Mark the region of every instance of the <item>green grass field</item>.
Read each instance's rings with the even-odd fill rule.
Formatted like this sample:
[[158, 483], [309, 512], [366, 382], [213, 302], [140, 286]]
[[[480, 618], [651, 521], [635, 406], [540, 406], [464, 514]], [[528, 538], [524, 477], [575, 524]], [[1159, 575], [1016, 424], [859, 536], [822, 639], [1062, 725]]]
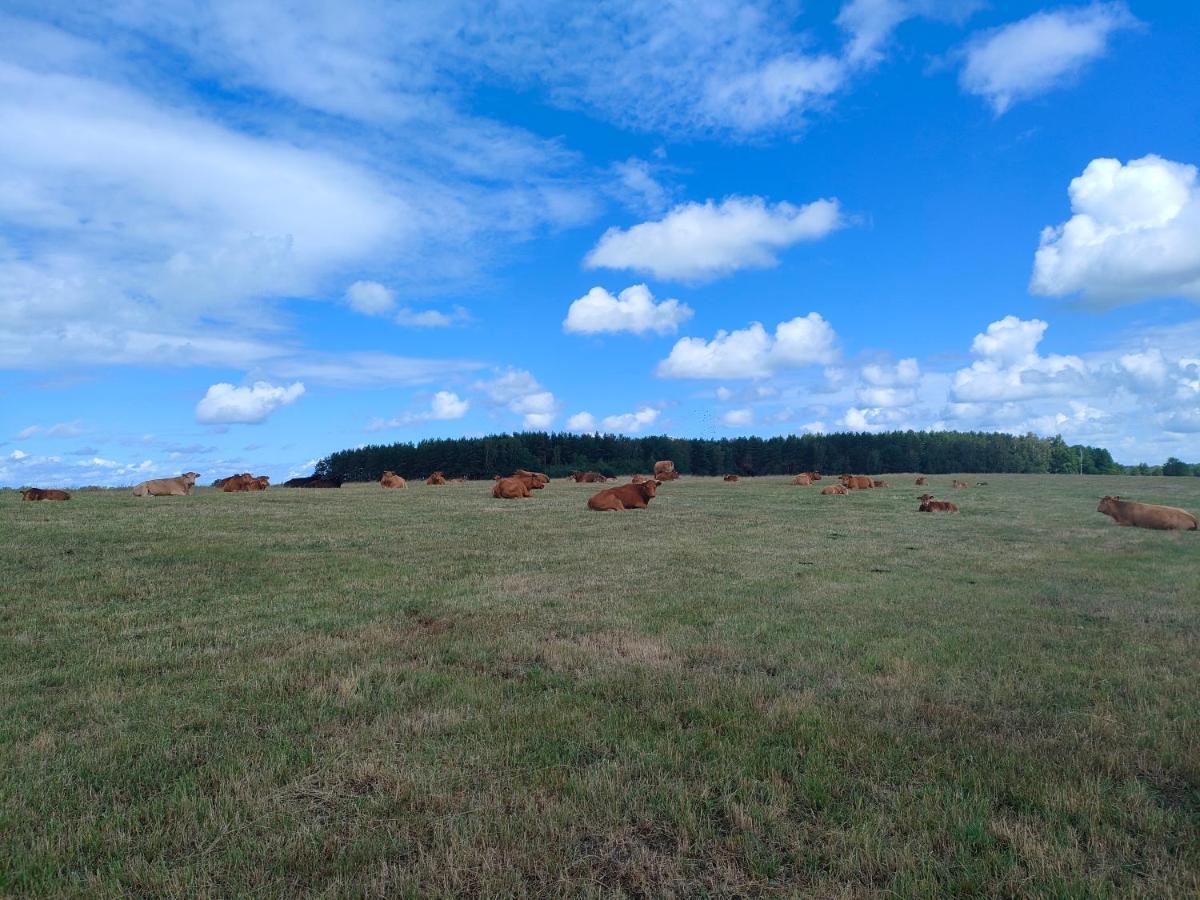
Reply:
[[1196, 896], [1200, 889], [1200, 534], [1122, 529], [1094, 510], [1103, 493], [1200, 510], [1200, 479], [964, 475], [990, 485], [953, 492], [948, 475], [932, 477], [932, 492], [962, 505], [959, 516], [918, 514], [912, 477], [888, 476], [894, 488], [829, 498], [780, 478], [666, 483], [646, 512], [588, 513], [589, 486], [557, 481], [528, 501], [493, 501], [488, 482], [386, 492], [374, 486], [138, 500], [123, 492], [79, 492], [69, 503], [24, 503], [0, 491], [0, 895], [648, 896]]

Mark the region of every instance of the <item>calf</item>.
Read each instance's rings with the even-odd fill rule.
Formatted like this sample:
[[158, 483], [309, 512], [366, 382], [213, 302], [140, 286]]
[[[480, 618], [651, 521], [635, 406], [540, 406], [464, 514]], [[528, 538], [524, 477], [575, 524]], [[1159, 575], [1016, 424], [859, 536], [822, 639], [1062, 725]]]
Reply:
[[970, 486], [966, 483], [958, 479], [953, 479], [952, 484], [953, 487], [959, 489], [967, 488]]
[[840, 485], [829, 485], [822, 489], [820, 493], [823, 495], [843, 495], [848, 494], [849, 490], [846, 486], [838, 484]]
[[923, 512], [947, 512], [958, 513], [958, 507], [952, 502], [935, 500], [931, 494], [924, 494], [919, 499], [920, 503], [918, 511]]
[[1104, 496], [1098, 505], [1097, 511], [1109, 516], [1119, 525], [1161, 530], [1198, 530], [1198, 521], [1196, 516], [1180, 508], [1123, 500], [1116, 496]]
[[427, 477], [426, 482], [427, 485], [443, 485], [447, 483], [443, 472], [439, 470], [432, 473]]
[[725, 482], [735, 482], [739, 480], [739, 476], [732, 474], [727, 474], [722, 477]]

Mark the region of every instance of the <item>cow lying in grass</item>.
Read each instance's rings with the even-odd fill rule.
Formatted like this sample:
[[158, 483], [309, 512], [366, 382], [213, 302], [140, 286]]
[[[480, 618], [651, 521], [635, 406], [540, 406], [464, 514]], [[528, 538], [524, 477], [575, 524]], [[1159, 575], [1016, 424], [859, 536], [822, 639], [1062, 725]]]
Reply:
[[875, 486], [873, 481], [870, 477], [845, 474], [838, 476], [843, 486], [850, 490], [860, 490], [871, 489]]
[[217, 480], [213, 485], [221, 488], [223, 492], [242, 492], [265, 491], [269, 485], [269, 478], [265, 476], [254, 476], [249, 473], [242, 473]]
[[1097, 511], [1109, 516], [1119, 525], [1161, 530], [1198, 530], [1198, 521], [1196, 516], [1180, 508], [1123, 500], [1117, 496], [1104, 496], [1098, 505]]
[[931, 494], [924, 494], [919, 499], [920, 504], [918, 510], [921, 512], [947, 512], [956, 513], [959, 511], [957, 506], [952, 502], [935, 500]]
[[188, 472], [178, 477], [165, 479], [155, 479], [142, 482], [133, 489], [133, 494], [140, 497], [153, 496], [183, 496], [191, 493], [199, 473], [194, 472]]
[[845, 485], [839, 484], [837, 485], [829, 485], [822, 489], [820, 493], [823, 495], [844, 495], [848, 494], [849, 490]]
[[531, 486], [528, 480], [517, 477], [502, 478], [496, 475], [492, 496], [499, 499], [531, 498]]
[[407, 485], [406, 480], [401, 476], [397, 475], [391, 470], [385, 470], [382, 475], [379, 482], [382, 488], [399, 489], [404, 489]]
[[51, 489], [30, 488], [21, 491], [23, 501], [64, 501], [70, 499], [70, 494], [66, 491], [55, 489]]
[[657, 489], [661, 482], [654, 480], [647, 480], [640, 483], [633, 483], [603, 490], [592, 496], [587, 503], [589, 509], [599, 511], [634, 509], [642, 509], [647, 508], [649, 501], [655, 497]]
[[603, 483], [609, 480], [607, 477], [600, 473], [591, 471], [574, 471], [568, 476], [577, 483]]
[[739, 476], [732, 474], [727, 474], [722, 477], [725, 482], [735, 482], [739, 480]]

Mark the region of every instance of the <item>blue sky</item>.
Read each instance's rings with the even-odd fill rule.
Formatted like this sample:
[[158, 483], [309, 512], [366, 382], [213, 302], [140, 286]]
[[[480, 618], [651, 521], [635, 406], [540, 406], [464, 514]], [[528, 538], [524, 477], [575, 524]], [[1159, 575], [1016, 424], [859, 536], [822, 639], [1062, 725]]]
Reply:
[[206, 480], [245, 469], [283, 479], [336, 449], [367, 443], [537, 428], [706, 436], [929, 428], [1025, 430], [1106, 446], [1124, 463], [1200, 454], [1200, 4], [1143, 0], [1081, 4], [907, 0], [792, 3], [298, 3], [108, 3], [101, 9], [8, 0], [0, 14], [0, 485], [123, 484], [193, 468]]

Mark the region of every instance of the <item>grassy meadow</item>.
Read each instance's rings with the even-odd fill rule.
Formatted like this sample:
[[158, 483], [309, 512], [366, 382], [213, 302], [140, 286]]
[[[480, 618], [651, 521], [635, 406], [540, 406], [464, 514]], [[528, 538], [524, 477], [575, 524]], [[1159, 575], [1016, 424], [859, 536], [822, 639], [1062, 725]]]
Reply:
[[1200, 534], [1122, 529], [1094, 510], [1104, 493], [1200, 510], [1200, 479], [970, 475], [971, 489], [952, 491], [949, 476], [932, 476], [930, 492], [961, 504], [960, 515], [918, 514], [912, 477], [887, 476], [893, 488], [828, 498], [779, 477], [668, 482], [645, 512], [589, 513], [583, 505], [595, 486], [556, 481], [527, 501], [498, 501], [483, 482], [385, 492], [375, 485], [138, 500], [125, 492], [80, 492], [68, 503], [21, 503], [15, 491], [0, 495], [0, 896], [446, 896], [1196, 896], [1200, 891]]

